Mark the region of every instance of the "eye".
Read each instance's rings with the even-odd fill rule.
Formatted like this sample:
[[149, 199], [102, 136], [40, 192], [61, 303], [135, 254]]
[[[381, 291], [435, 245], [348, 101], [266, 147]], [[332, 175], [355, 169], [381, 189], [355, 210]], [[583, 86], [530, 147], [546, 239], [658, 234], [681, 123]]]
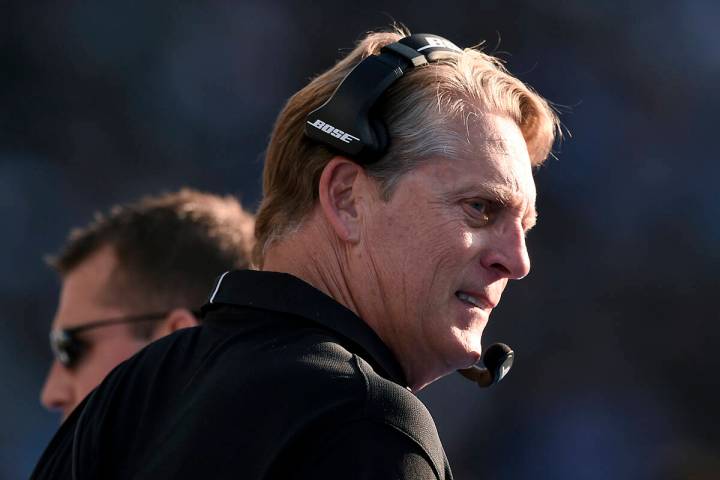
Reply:
[[491, 219], [491, 202], [481, 199], [473, 199], [465, 203], [465, 209], [474, 224], [485, 225], [489, 223]]

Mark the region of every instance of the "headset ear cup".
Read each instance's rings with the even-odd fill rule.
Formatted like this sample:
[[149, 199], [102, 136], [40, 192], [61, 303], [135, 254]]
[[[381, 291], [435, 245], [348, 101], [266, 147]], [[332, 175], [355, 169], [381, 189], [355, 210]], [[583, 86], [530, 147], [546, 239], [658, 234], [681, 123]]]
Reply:
[[389, 134], [386, 126], [383, 121], [374, 117], [370, 117], [370, 126], [373, 132], [375, 145], [371, 147], [377, 155], [381, 156], [386, 153], [389, 146]]

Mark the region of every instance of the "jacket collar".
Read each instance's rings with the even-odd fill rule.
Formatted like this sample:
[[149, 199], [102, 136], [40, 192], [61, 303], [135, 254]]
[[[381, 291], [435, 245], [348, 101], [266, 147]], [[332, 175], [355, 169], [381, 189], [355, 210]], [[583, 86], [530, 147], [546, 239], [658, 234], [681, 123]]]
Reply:
[[374, 366], [382, 374], [391, 380], [403, 386], [408, 386], [405, 377], [399, 364], [389, 349], [366, 323], [351, 311], [330, 297], [291, 274], [265, 271], [237, 270], [225, 272], [216, 280], [207, 303], [202, 310], [203, 314], [217, 306], [222, 305], [244, 306], [263, 309], [280, 313], [300, 316], [319, 324], [334, 332], [357, 348], [351, 349]]

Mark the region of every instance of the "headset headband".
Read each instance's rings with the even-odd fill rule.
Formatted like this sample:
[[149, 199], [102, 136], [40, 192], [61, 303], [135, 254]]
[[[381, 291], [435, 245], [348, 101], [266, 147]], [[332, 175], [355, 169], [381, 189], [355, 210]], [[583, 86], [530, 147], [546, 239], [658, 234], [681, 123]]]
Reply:
[[432, 34], [414, 34], [382, 48], [380, 54], [368, 56], [349, 72], [326, 102], [306, 116], [305, 133], [309, 138], [331, 147], [361, 163], [368, 164], [378, 159], [388, 149], [389, 141], [385, 127], [379, 119], [371, 117], [371, 110], [379, 98], [390, 86], [410, 69], [462, 53], [461, 49], [448, 40]]

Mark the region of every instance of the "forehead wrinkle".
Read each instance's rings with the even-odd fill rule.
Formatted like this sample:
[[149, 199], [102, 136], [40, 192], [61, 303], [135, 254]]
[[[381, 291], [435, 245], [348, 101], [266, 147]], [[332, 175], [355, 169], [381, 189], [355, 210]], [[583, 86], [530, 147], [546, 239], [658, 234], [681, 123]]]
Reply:
[[459, 112], [463, 115], [454, 117], [450, 115], [445, 118], [449, 125], [448, 132], [453, 134], [457, 142], [456, 146], [457, 152], [469, 156], [474, 156], [480, 153], [484, 156], [496, 155], [509, 157], [512, 153], [506, 137], [495, 130], [492, 125], [488, 125], [488, 118], [495, 115], [482, 110], [471, 109], [467, 111]]

